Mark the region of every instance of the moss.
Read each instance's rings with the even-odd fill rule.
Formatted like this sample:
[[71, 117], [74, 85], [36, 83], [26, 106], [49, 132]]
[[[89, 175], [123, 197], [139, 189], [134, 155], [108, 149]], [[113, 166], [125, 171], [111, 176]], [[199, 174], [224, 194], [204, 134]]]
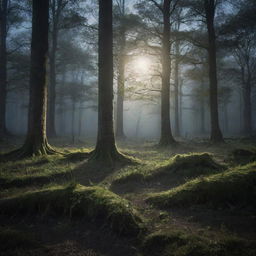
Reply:
[[211, 155], [207, 153], [190, 153], [192, 154], [177, 155], [167, 161], [163, 162], [159, 165], [155, 165], [148, 169], [144, 166], [140, 166], [140, 168], [133, 169], [126, 172], [120, 175], [115, 179], [113, 180], [112, 185], [128, 183], [129, 182], [134, 182], [155, 181], [160, 178], [171, 178], [175, 177], [186, 178], [190, 178], [204, 175], [208, 175], [222, 171], [224, 167], [215, 161]]
[[3, 228], [5, 229], [0, 228], [0, 250], [1, 252], [9, 250], [22, 249], [32, 248], [37, 247], [39, 246], [38, 242], [35, 241], [32, 235], [33, 234], [30, 234], [19, 231], [12, 229]]
[[147, 202], [163, 207], [180, 206], [188, 206], [200, 204], [206, 204], [213, 207], [228, 207], [231, 205], [242, 207], [246, 206], [256, 207], [256, 193], [255, 189], [256, 183], [256, 162], [243, 166], [237, 167], [226, 171], [226, 172], [192, 180], [180, 186], [165, 192], [152, 194], [147, 198]]
[[132, 207], [128, 201], [121, 198], [115, 194], [101, 187], [86, 187], [79, 185], [71, 185], [64, 187], [62, 186], [49, 188], [47, 189], [34, 192], [29, 192], [20, 196], [0, 200], [0, 211], [2, 214], [15, 215], [40, 214], [43, 216], [51, 215], [56, 216], [68, 216], [72, 218], [78, 217], [83, 218], [83, 217], [93, 221], [101, 221], [108, 224], [113, 230], [121, 234], [128, 235], [138, 235], [141, 230], [141, 226], [142, 222], [136, 211]]
[[160, 255], [165, 256], [246, 256], [251, 256], [255, 255], [256, 249], [255, 243], [250, 242], [240, 239], [233, 237], [226, 237], [221, 239], [221, 241], [211, 240], [207, 238], [203, 238], [197, 235], [187, 234], [180, 232], [171, 232], [166, 233], [160, 232], [154, 233], [148, 236], [145, 240], [142, 247], [143, 255], [147, 255], [156, 256]]
[[0, 189], [7, 189], [15, 187], [22, 187], [40, 185], [46, 184], [54, 181], [57, 179], [70, 179], [72, 176], [72, 172], [75, 167], [75, 164], [67, 162], [66, 157], [62, 156], [41, 156], [22, 160], [14, 162], [10, 162], [4, 163], [0, 165]]
[[256, 149], [254, 148], [246, 149], [238, 148], [240, 149], [236, 149], [231, 152], [231, 159], [234, 163], [239, 164], [246, 164], [251, 162], [256, 161]]

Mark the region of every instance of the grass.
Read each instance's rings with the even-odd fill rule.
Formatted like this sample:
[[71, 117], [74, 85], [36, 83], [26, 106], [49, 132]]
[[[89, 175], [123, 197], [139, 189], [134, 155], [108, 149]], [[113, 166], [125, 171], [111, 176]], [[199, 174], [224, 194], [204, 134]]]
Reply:
[[47, 216], [51, 215], [59, 217], [62, 216], [85, 218], [91, 221], [98, 221], [102, 220], [104, 224], [108, 224], [110, 228], [120, 234], [127, 235], [138, 235], [141, 230], [141, 226], [142, 222], [139, 216], [128, 201], [105, 189], [100, 187], [84, 187], [84, 186], [72, 184], [68, 186], [57, 186], [42, 190], [27, 193], [15, 197], [2, 199], [0, 201], [0, 213], [10, 216], [20, 215], [39, 214], [43, 216]]
[[188, 206], [205, 204], [211, 207], [228, 207], [235, 205], [241, 207], [256, 207], [256, 193], [255, 189], [256, 183], [256, 162], [243, 166], [239, 166], [222, 173], [200, 178], [194, 179], [182, 185], [165, 192], [151, 194], [147, 199], [148, 202], [161, 207], [184, 206]]
[[170, 231], [168, 232], [157, 232], [150, 235], [146, 238], [143, 244], [143, 255], [160, 256], [158, 255], [167, 256], [232, 256], [251, 256], [255, 255], [256, 251], [255, 243], [236, 238], [237, 237], [222, 237], [221, 240], [211, 239], [201, 236], [174, 231]]
[[77, 166], [77, 163], [87, 159], [88, 155], [89, 155], [88, 150], [74, 150], [66, 152], [66, 155], [60, 155], [44, 156], [29, 158], [13, 162], [6, 162], [0, 164], [0, 185], [1, 189], [7, 189], [15, 187], [23, 187], [33, 185], [42, 185], [47, 184], [61, 178], [68, 180], [72, 179], [73, 173], [72, 174], [73, 169]]
[[[256, 235], [253, 229], [255, 216], [249, 209], [237, 209], [237, 207], [255, 206], [255, 162], [245, 166], [236, 166], [234, 159], [227, 158], [234, 148], [248, 148], [250, 144], [233, 142], [214, 147], [204, 143], [185, 143], [178, 147], [163, 149], [153, 147], [154, 143], [139, 143], [135, 144], [125, 141], [119, 148], [128, 155], [139, 159], [138, 165], [119, 165], [112, 168], [107, 168], [87, 162], [90, 149], [67, 148], [65, 143], [65, 155], [38, 157], [0, 164], [0, 224], [5, 227], [0, 230], [0, 254], [9, 255], [91, 255], [118, 255], [209, 256], [249, 256], [256, 255], [250, 242]], [[119, 196], [106, 189], [109, 185], [115, 186]], [[36, 235], [38, 242], [34, 244], [29, 233]], [[138, 241], [143, 243], [141, 255], [139, 249]], [[205, 207], [188, 207], [202, 203]], [[174, 207], [170, 210], [171, 206], [184, 206], [184, 208]], [[74, 181], [83, 184], [77, 186]], [[232, 211], [223, 208], [231, 207]], [[43, 245], [38, 249], [37, 244]], [[233, 167], [227, 170], [228, 165]], [[154, 192], [166, 191], [162, 193]]]
[[160, 178], [165, 178], [172, 179], [175, 175], [175, 177], [188, 178], [195, 177], [203, 175], [207, 175], [219, 172], [225, 168], [221, 164], [217, 163], [209, 153], [191, 153], [189, 154], [177, 155], [171, 158], [170, 160], [164, 161], [159, 164], [151, 164], [150, 169], [145, 166], [141, 166], [123, 173], [118, 176], [113, 180], [112, 185], [113, 186], [130, 182], [134, 182], [155, 181]]

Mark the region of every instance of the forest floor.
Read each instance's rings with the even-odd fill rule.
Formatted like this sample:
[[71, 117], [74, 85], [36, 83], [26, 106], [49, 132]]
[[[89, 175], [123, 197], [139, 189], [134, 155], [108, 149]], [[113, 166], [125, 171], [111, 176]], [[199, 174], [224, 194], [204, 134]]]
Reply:
[[[215, 146], [203, 141], [181, 142], [175, 146], [163, 149], [156, 146], [154, 142], [117, 142], [121, 152], [135, 159], [134, 164], [109, 167], [88, 161], [88, 153], [93, 149], [93, 142], [83, 141], [71, 146], [61, 139], [50, 142], [65, 154], [43, 157], [36, 157], [24, 160], [0, 163], [0, 255], [40, 255], [117, 256], [123, 255], [132, 256], [161, 256], [231, 256], [256, 255], [256, 141], [243, 139], [230, 139], [224, 144]], [[0, 143], [0, 154], [19, 146], [19, 140], [12, 138]]]

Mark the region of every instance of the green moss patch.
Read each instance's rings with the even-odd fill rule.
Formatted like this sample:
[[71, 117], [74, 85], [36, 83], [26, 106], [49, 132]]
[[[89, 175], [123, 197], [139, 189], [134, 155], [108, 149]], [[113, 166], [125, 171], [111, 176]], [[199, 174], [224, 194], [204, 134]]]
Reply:
[[205, 177], [192, 180], [182, 185], [168, 191], [152, 194], [147, 198], [147, 202], [163, 207], [180, 206], [189, 206], [203, 204], [214, 207], [227, 207], [235, 205], [241, 207], [256, 207], [256, 162], [247, 165], [236, 167], [225, 172]]
[[0, 200], [0, 213], [11, 215], [20, 215], [39, 214], [43, 216], [51, 215], [56, 216], [68, 216], [72, 218], [78, 217], [87, 219], [93, 221], [97, 221], [108, 224], [113, 230], [121, 234], [128, 235], [138, 235], [141, 230], [141, 220], [137, 213], [132, 207], [128, 201], [121, 198], [115, 194], [101, 187], [86, 187], [79, 185], [71, 185], [66, 187], [60, 186], [38, 191], [25, 193], [24, 195]]
[[[164, 178], [166, 183], [171, 178], [189, 178], [217, 173], [224, 169], [224, 167], [215, 161], [211, 155], [207, 153], [194, 153], [192, 154], [177, 155], [169, 160], [164, 162], [159, 166], [154, 166], [148, 169], [142, 166], [133, 170], [130, 170], [121, 174], [115, 179], [113, 180], [112, 185], [113, 186], [130, 182], [145, 182], [158, 181], [158, 179]], [[168, 178], [168, 180], [165, 179]]]
[[256, 149], [254, 148], [250, 148], [252, 149], [236, 149], [231, 152], [231, 159], [234, 163], [239, 164], [245, 164], [256, 161]]
[[187, 234], [180, 232], [170, 232], [168, 233], [154, 233], [150, 235], [145, 239], [142, 250], [144, 255], [159, 256], [159, 255], [166, 256], [251, 256], [255, 255], [256, 251], [256, 247], [255, 243], [250, 242], [232, 237], [228, 237], [221, 239], [221, 241], [212, 240], [195, 235]]

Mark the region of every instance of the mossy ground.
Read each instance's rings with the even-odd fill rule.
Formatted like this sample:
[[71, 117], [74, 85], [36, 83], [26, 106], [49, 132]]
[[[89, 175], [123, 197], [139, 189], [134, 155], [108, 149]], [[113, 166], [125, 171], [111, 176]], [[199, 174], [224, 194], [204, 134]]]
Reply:
[[[124, 142], [119, 143], [120, 151], [131, 157], [136, 158], [136, 164], [120, 164], [109, 168], [87, 160], [94, 143], [82, 141], [71, 147], [64, 141], [54, 141], [50, 143], [61, 147], [66, 154], [43, 157], [35, 157], [21, 161], [0, 163], [0, 255], [72, 255], [99, 256], [132, 255], [201, 256], [205, 255], [214, 256], [255, 255], [256, 219], [253, 202], [255, 195], [255, 164], [252, 158], [240, 162], [234, 161], [234, 149], [252, 149], [255, 142], [232, 140], [223, 145], [213, 146], [205, 142], [199, 143], [180, 143], [174, 147], [162, 149], [155, 146], [155, 142], [132, 143]], [[158, 198], [162, 195], [178, 194], [182, 187], [187, 191], [181, 198], [188, 198], [180, 204], [169, 204], [159, 209], [159, 204], [147, 201], [148, 197]], [[0, 145], [0, 152], [5, 152], [13, 148], [12, 142]], [[199, 187], [193, 193], [189, 189], [193, 188], [192, 184], [204, 184], [204, 190]], [[202, 196], [206, 203], [198, 206], [197, 200]]]

